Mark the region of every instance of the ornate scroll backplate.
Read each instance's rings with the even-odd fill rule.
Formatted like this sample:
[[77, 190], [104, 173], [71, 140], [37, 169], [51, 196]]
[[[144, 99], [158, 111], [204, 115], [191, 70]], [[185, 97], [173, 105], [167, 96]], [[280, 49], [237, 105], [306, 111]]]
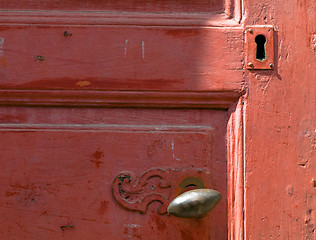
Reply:
[[176, 197], [183, 192], [195, 188], [205, 188], [210, 187], [209, 181], [211, 181], [209, 173], [202, 169], [196, 169], [192, 168], [186, 169], [168, 169], [155, 168], [145, 171], [138, 179], [132, 172], [121, 172], [113, 180], [112, 188], [113, 196], [119, 205], [126, 209], [142, 213], [146, 213], [148, 205], [152, 202], [156, 201], [162, 203], [158, 209], [159, 214], [164, 214], [167, 212], [167, 208], [170, 202]]

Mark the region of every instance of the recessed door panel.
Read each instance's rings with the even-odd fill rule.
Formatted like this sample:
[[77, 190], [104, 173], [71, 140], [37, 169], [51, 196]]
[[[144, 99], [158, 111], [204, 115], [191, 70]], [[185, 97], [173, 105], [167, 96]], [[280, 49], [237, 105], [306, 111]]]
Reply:
[[[17, 115], [18, 111], [12, 111], [2, 120], [0, 136], [1, 142], [1, 190], [4, 194], [0, 197], [2, 222], [0, 238], [9, 239], [13, 237], [28, 239], [147, 239], [190, 239], [226, 238], [227, 209], [225, 199], [206, 217], [198, 219], [186, 219], [169, 216], [160, 209], [189, 186], [202, 184], [206, 188], [212, 188], [221, 192], [224, 199], [226, 198], [226, 164], [225, 141], [226, 111], [197, 110], [114, 110], [98, 109], [94, 110], [78, 109], [68, 109], [53, 110], [60, 117], [55, 119], [55, 124], [49, 123], [55, 117], [51, 115], [45, 117], [41, 116], [41, 109], [34, 110], [30, 109], [24, 116], [33, 115], [33, 124]], [[138, 186], [138, 190], [124, 199], [125, 187], [120, 191], [121, 200], [114, 197], [113, 193], [117, 187], [115, 180], [118, 175], [127, 172], [126, 177], [137, 183], [147, 174], [145, 184]], [[160, 194], [167, 201], [163, 202], [156, 197], [145, 206], [145, 211], [133, 207], [133, 203], [143, 199], [150, 194]], [[95, 123], [91, 124], [91, 120], [79, 120], [85, 112], [93, 116]], [[127, 124], [129, 114], [134, 111], [134, 120]], [[15, 117], [20, 123], [16, 125], [8, 122]], [[108, 124], [115, 116], [117, 120], [116, 124]], [[70, 114], [74, 115], [67, 120], [61, 116]], [[168, 183], [171, 187], [161, 187], [163, 181]], [[124, 200], [128, 203], [125, 207], [120, 203]], [[148, 124], [153, 116], [152, 124]]]

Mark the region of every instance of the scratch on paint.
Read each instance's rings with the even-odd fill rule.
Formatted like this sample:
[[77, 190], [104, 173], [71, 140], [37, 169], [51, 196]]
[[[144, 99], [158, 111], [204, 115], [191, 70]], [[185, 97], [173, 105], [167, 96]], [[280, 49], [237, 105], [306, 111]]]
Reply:
[[142, 42], [142, 56], [143, 60], [145, 56], [145, 44], [143, 40]]
[[24, 231], [23, 227], [16, 221], [16, 224]]
[[171, 144], [173, 159], [174, 159], [178, 161], [180, 161], [180, 159], [176, 157], [175, 158], [174, 147], [174, 142], [171, 143]]
[[6, 66], [7, 64], [4, 57], [4, 51], [2, 50], [4, 47], [4, 43], [5, 39], [4, 37], [0, 37], [0, 60], [3, 66]]
[[[3, 49], [5, 38], [4, 37], [0, 37], [0, 49]], [[0, 50], [0, 54], [2, 57], [3, 54], [3, 50]]]
[[57, 232], [54, 230], [42, 227], [39, 226], [38, 228], [49, 231], [53, 232]]
[[128, 40], [125, 40], [124, 54], [126, 58], [127, 52], [127, 48]]
[[142, 227], [141, 225], [135, 224], [126, 224], [124, 225], [131, 228], [135, 228]]

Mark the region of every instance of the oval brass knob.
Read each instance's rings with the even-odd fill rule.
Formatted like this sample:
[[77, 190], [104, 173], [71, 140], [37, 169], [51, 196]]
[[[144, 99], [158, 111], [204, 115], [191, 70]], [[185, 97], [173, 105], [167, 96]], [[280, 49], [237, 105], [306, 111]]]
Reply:
[[194, 189], [196, 190], [191, 190], [183, 193], [174, 199], [169, 205], [167, 209], [169, 215], [172, 215], [183, 218], [200, 218], [204, 216], [215, 207], [220, 200], [222, 196], [218, 191], [210, 189]]

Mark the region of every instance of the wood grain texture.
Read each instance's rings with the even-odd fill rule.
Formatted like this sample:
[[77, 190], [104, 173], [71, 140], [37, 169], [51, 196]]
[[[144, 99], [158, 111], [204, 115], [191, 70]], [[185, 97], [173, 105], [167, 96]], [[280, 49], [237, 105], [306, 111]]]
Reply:
[[244, 0], [246, 14], [245, 24], [264, 24], [273, 25], [276, 31], [275, 48], [276, 69], [272, 71], [246, 71], [246, 78], [249, 82], [248, 95], [246, 99], [245, 136], [245, 149], [245, 223], [246, 239], [301, 239], [310, 240], [315, 239], [316, 188], [312, 181], [316, 175], [315, 140], [316, 98], [316, 67], [315, 34], [316, 26], [315, 1], [290, 1], [278, 0], [272, 1]]

